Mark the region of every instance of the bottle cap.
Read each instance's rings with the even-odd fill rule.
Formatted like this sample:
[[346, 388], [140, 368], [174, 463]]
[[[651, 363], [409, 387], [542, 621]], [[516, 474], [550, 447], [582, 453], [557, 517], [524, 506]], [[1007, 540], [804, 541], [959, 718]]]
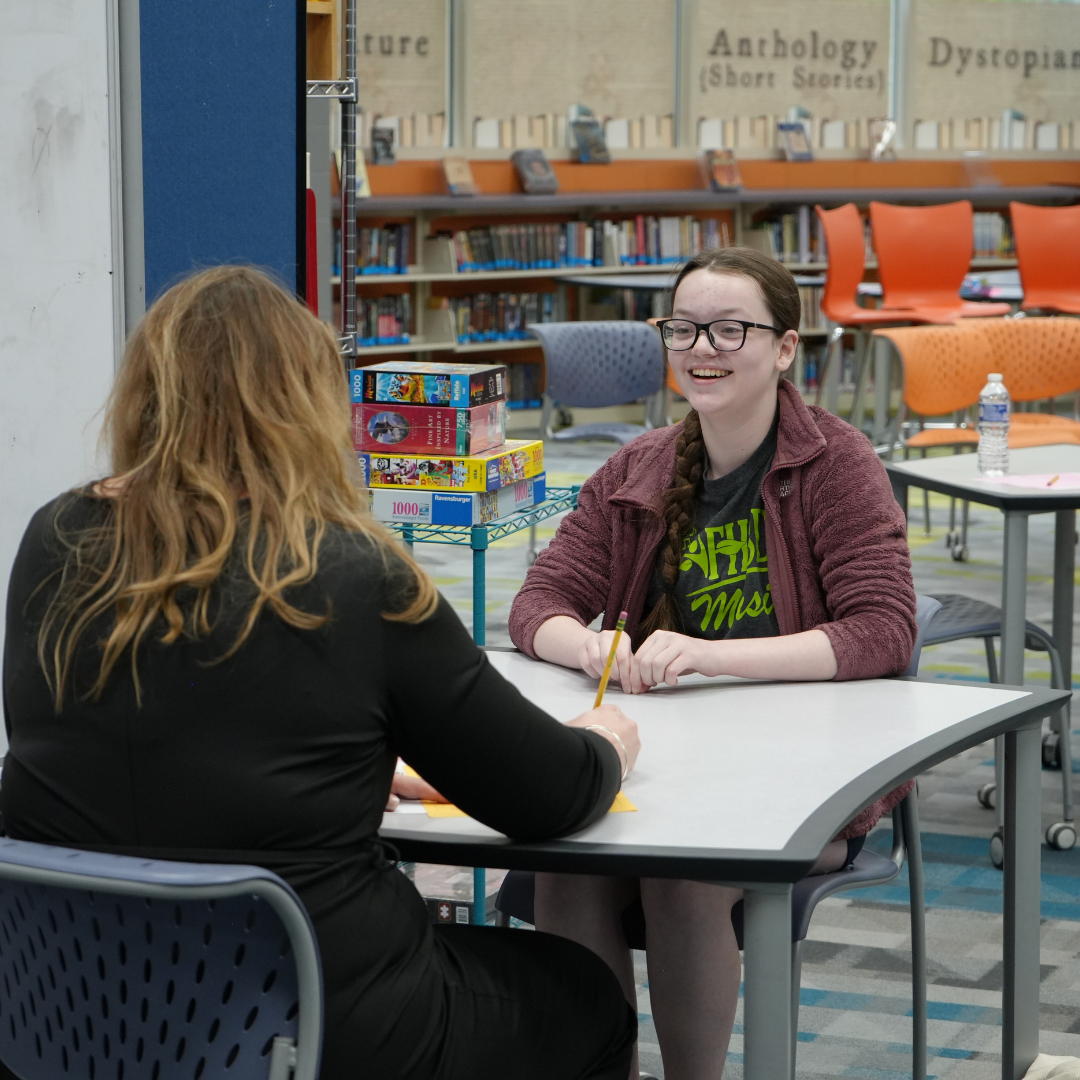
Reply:
[[999, 383], [1003, 381], [1003, 374], [993, 373], [987, 375], [988, 382], [994, 382]]

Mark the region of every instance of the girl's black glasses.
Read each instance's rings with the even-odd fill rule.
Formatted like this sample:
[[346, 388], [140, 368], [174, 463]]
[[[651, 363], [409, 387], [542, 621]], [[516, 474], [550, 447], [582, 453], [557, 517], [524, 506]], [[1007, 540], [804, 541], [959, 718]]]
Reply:
[[686, 351], [693, 348], [701, 333], [705, 332], [713, 348], [719, 351], [738, 351], [745, 343], [747, 333], [750, 328], [758, 328], [770, 330], [779, 335], [785, 332], [773, 326], [740, 320], [725, 319], [703, 324], [681, 319], [665, 319], [657, 322], [665, 347], [672, 351]]

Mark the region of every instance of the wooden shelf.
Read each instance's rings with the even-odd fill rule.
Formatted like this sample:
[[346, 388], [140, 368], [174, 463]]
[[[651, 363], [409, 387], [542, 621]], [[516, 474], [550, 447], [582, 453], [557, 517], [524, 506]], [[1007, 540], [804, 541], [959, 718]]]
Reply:
[[432, 351], [462, 353], [475, 353], [540, 348], [540, 343], [537, 339], [462, 343], [450, 341], [426, 341], [415, 339], [406, 344], [358, 347], [357, 352], [357, 359], [364, 356], [390, 355], [413, 352]]
[[[717, 210], [743, 205], [796, 205], [820, 203], [833, 206], [849, 202], [866, 203], [872, 200], [897, 203], [929, 204], [966, 199], [979, 206], [1002, 206], [1012, 200], [1064, 204], [1080, 201], [1080, 186], [1052, 185], [985, 187], [799, 188], [752, 189], [718, 193], [702, 189], [655, 191], [582, 191], [548, 195], [507, 194], [458, 197], [443, 194], [374, 196], [357, 202], [357, 217], [456, 211], [476, 216], [544, 212], [572, 213], [581, 209], [620, 211], [639, 210]], [[340, 204], [335, 200], [335, 214], [340, 215]]]
[[[502, 270], [471, 272], [428, 272], [420, 271], [391, 275], [362, 275], [357, 277], [357, 285], [391, 283], [502, 280], [554, 278], [599, 275], [617, 273], [662, 273], [668, 270], [675, 272], [678, 268], [676, 264], [662, 265], [651, 265], [586, 267], [525, 270]], [[340, 285], [341, 279], [339, 275], [332, 275], [331, 285]]]
[[[651, 265], [619, 266], [567, 267], [543, 270], [504, 270], [473, 272], [425, 272], [418, 269], [405, 274], [385, 275], [362, 275], [357, 278], [357, 285], [395, 283], [484, 281], [547, 278], [573, 278], [591, 276], [610, 276], [618, 274], [652, 274], [677, 273], [679, 264], [655, 264]], [[973, 258], [970, 265], [972, 270], [1013, 269], [1018, 265], [1016, 259], [988, 258]], [[791, 273], [827, 273], [828, 263], [782, 263]], [[868, 270], [878, 269], [876, 260], [868, 260], [865, 265]], [[330, 281], [334, 287], [342, 283], [339, 275], [332, 275]]]

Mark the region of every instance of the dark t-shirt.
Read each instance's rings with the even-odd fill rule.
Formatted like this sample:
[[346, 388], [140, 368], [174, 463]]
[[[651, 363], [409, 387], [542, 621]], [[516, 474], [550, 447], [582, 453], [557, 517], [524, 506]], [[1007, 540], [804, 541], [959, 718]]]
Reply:
[[[562, 726], [525, 698], [492, 667], [444, 599], [430, 619], [416, 625], [385, 620], [397, 574], [362, 537], [332, 528], [323, 543], [316, 578], [287, 595], [303, 611], [332, 613], [326, 626], [297, 630], [264, 608], [244, 646], [221, 661], [251, 603], [250, 585], [242, 572], [221, 575], [210, 603], [219, 620], [207, 636], [166, 645], [152, 632], [138, 653], [143, 702], [137, 704], [127, 658], [118, 664], [99, 702], [81, 696], [96, 676], [111, 616], [89, 626], [80, 640], [73, 671], [76, 689], [58, 715], [36, 654], [38, 628], [66, 551], [56, 532], [102, 526], [112, 511], [108, 500], [68, 495], [39, 511], [28, 526], [11, 574], [4, 650], [3, 701], [9, 743], [0, 798], [7, 834], [19, 839], [153, 857], [265, 865], [295, 887], [312, 917], [321, 950], [326, 1012], [321, 1080], [435, 1073], [454, 1014], [454, 992], [434, 947], [423, 900], [386, 858], [376, 840], [398, 754], [470, 815], [514, 838], [543, 838], [575, 831], [603, 815], [618, 789], [620, 764], [615, 750], [599, 734]], [[417, 1030], [414, 1018], [422, 1017], [428, 1038], [403, 1046], [401, 1033]], [[242, 565], [244, 543], [239, 539], [233, 564]]]
[[[777, 421], [765, 439], [743, 465], [717, 480], [704, 479], [700, 485], [694, 532], [683, 540], [683, 557], [673, 592], [681, 619], [683, 632], [691, 636], [712, 639], [778, 636], [779, 629], [769, 585], [763, 501], [760, 487], [775, 455], [777, 440]], [[658, 600], [664, 589], [662, 573], [664, 554], [663, 546], [657, 556], [647, 600], [649, 610]]]

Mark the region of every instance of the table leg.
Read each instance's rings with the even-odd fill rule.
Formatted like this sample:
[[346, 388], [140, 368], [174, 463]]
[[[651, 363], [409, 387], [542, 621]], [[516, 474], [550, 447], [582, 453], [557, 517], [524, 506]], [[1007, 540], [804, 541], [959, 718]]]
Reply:
[[473, 871], [473, 921], [475, 925], [486, 926], [486, 869], [477, 867]]
[[482, 527], [473, 527], [470, 541], [473, 552], [473, 630], [474, 642], [479, 646], [486, 644], [486, 551], [488, 544], [487, 530]]
[[792, 888], [790, 884], [763, 884], [746, 889], [744, 895], [744, 962], [745, 984], [744, 1011], [744, 1077], [748, 1080], [786, 1080], [792, 1073], [791, 1048], [793, 1036], [791, 1030], [791, 918]]
[[1004, 885], [1002, 1080], [1021, 1080], [1039, 1052], [1040, 914], [1041, 724], [1005, 735], [1005, 783], [1004, 800], [1006, 809]]
[[[1060, 654], [1064, 689], [1072, 690], [1072, 659], [1076, 533], [1076, 510], [1063, 510], [1055, 513], [1054, 581], [1053, 592], [1053, 635]], [[1058, 716], [1059, 744], [1063, 775], [1063, 817], [1067, 822], [1073, 818], [1071, 790], [1071, 706], [1067, 704]]]
[[1028, 530], [1028, 518], [1025, 512], [1004, 512], [1004, 545], [1002, 597], [1001, 674], [1003, 683], [1011, 685], [1021, 685], [1024, 680], [1024, 659]]

